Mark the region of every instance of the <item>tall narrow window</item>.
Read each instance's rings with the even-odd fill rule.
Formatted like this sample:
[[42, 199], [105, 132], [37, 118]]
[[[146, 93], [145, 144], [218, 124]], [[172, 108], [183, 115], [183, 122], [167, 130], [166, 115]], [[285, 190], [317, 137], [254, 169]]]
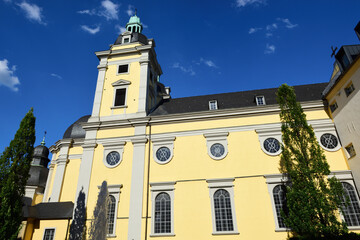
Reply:
[[115, 99], [114, 106], [123, 106], [125, 105], [126, 89], [124, 88], [120, 88], [122, 89], [116, 89]]
[[158, 194], [155, 199], [155, 220], [154, 233], [171, 233], [171, 200], [169, 194], [163, 192], [159, 194]]
[[[348, 226], [360, 226], [360, 207], [358, 198], [354, 188], [351, 184], [344, 182], [342, 184], [344, 192], [344, 194], [342, 200], [342, 211], [345, 221]], [[347, 200], [348, 201], [348, 205], [346, 205]]]
[[109, 196], [108, 209], [108, 213], [107, 217], [108, 225], [107, 234], [114, 234], [114, 226], [116, 214], [115, 215], [116, 204], [116, 200], [114, 196], [110, 195]]
[[282, 211], [286, 214], [287, 214], [286, 195], [286, 187], [283, 185], [276, 185], [278, 186], [274, 187], [273, 192], [274, 202], [277, 216], [278, 224], [279, 228], [286, 228], [284, 221], [281, 215], [281, 211]]
[[43, 240], [52, 240], [54, 239], [55, 229], [51, 228], [53, 229], [45, 229], [44, 236], [43, 235]]
[[221, 232], [222, 231], [234, 231], [233, 222], [231, 204], [230, 195], [227, 191], [223, 189], [218, 189], [214, 194], [214, 208], [215, 212], [216, 230], [217, 231]]

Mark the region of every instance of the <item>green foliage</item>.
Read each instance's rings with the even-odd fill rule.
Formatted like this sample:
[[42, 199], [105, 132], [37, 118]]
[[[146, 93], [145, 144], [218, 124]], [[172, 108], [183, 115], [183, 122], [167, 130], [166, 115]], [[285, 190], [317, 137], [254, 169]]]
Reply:
[[13, 139], [0, 157], [0, 224], [0, 239], [16, 239], [19, 231], [22, 220], [22, 214], [23, 198], [25, 191], [25, 187], [29, 174], [30, 164], [32, 160], [35, 138], [35, 119], [32, 108], [25, 116], [21, 122], [20, 127], [16, 133], [14, 139]]
[[289, 183], [286, 196], [287, 200], [288, 214], [283, 218], [286, 225], [297, 239], [314, 239], [324, 237], [329, 240], [332, 237], [341, 236], [348, 231], [346, 225], [338, 220], [339, 216], [338, 210], [340, 207], [343, 190], [340, 182], [334, 177], [329, 179], [330, 169], [323, 152], [314, 134], [312, 127], [308, 125], [305, 114], [300, 104], [296, 100], [296, 96], [293, 88], [285, 84], [278, 89], [277, 96], [277, 100], [281, 109], [280, 117], [282, 124], [283, 145], [280, 163], [280, 170], [289, 179]]

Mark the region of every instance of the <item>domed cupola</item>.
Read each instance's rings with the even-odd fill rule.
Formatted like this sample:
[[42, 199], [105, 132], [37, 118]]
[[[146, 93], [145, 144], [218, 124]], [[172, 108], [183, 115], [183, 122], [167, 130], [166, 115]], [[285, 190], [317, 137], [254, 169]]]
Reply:
[[136, 11], [135, 10], [135, 15], [131, 17], [130, 17], [129, 21], [126, 26], [126, 30], [132, 33], [134, 32], [139, 33], [141, 33], [143, 28], [142, 23], [141, 25], [140, 18], [136, 15]]

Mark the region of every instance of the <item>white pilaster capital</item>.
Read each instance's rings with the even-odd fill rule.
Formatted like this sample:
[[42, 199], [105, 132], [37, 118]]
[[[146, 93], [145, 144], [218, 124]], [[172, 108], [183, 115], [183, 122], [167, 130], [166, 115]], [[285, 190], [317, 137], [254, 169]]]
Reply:
[[56, 163], [58, 166], [62, 165], [66, 165], [67, 164], [69, 160], [66, 158], [58, 158], [56, 162]]
[[82, 147], [84, 150], [88, 150], [93, 149], [97, 147], [97, 143], [93, 142], [89, 143], [84, 143], [82, 146]]
[[101, 65], [101, 64], [97, 66], [97, 69], [100, 71], [104, 71], [109, 67], [106, 65]]
[[139, 144], [143, 144], [147, 143], [148, 139], [143, 137], [139, 137], [131, 139], [133, 145]]

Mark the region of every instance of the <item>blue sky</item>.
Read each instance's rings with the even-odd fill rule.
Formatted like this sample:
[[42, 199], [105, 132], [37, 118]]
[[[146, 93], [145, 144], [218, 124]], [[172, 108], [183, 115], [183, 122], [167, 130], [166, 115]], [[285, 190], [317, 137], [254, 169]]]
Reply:
[[97, 76], [98, 61], [93, 52], [107, 49], [114, 42], [136, 7], [144, 27], [143, 34], [156, 40], [156, 52], [164, 73], [161, 77], [161, 82], [172, 88], [172, 98], [198, 95], [276, 87], [286, 82], [291, 85], [305, 84], [329, 81], [333, 63], [330, 47], [360, 43], [353, 30], [359, 19], [360, 1], [356, 0], [217, 0], [206, 1], [136, 0], [132, 1], [112, 0], [41, 1], [37, 0], [0, 0], [0, 107], [1, 111], [0, 126], [0, 152], [5, 148], [13, 137], [23, 116], [33, 106], [36, 119], [37, 145], [41, 142], [43, 131], [47, 131], [47, 146], [51, 145], [61, 138], [67, 127], [83, 115], [91, 114]]

